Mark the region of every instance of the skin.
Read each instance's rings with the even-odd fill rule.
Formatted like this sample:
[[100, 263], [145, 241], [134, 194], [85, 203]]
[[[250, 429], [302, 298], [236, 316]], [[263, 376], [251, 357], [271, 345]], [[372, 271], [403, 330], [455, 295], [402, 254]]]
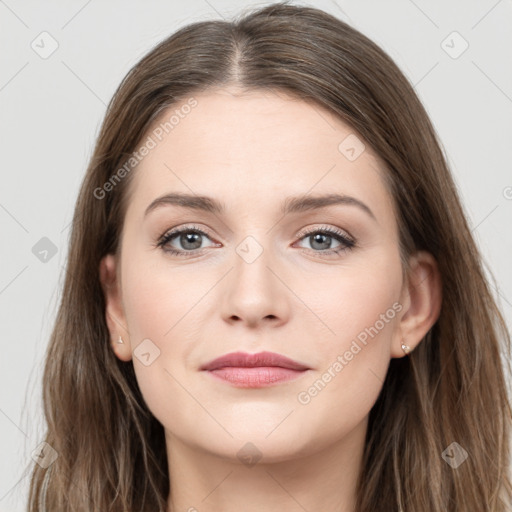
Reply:
[[[134, 172], [130, 200], [124, 221], [120, 255], [106, 255], [99, 268], [106, 299], [106, 318], [117, 358], [132, 362], [146, 404], [165, 429], [170, 476], [169, 511], [344, 511], [354, 511], [356, 481], [360, 470], [369, 413], [379, 395], [391, 358], [403, 357], [402, 340], [413, 350], [439, 317], [441, 300], [439, 272], [433, 256], [423, 251], [411, 256], [412, 274], [403, 281], [398, 245], [398, 229], [391, 197], [383, 182], [383, 167], [369, 146], [352, 162], [337, 147], [353, 130], [324, 108], [286, 95], [267, 91], [242, 92], [233, 88], [194, 95], [198, 103], [141, 162]], [[240, 389], [198, 370], [201, 365], [233, 350], [253, 353], [265, 350], [277, 352], [311, 367], [297, 379], [266, 388]], [[344, 193], [363, 201], [374, 213], [376, 220], [356, 206], [346, 204], [282, 215], [280, 207], [286, 196]], [[171, 191], [211, 196], [225, 204], [225, 214], [189, 210], [173, 205], [161, 206], [144, 217], [145, 208], [156, 198]], [[333, 373], [332, 364], [351, 347], [353, 340], [397, 303], [402, 307], [340, 370]], [[155, 245], [160, 237], [172, 228], [192, 225], [206, 232], [196, 246], [183, 244], [178, 235], [167, 246], [194, 254], [186, 258], [171, 255]], [[337, 228], [357, 242], [355, 248], [322, 257], [321, 253], [344, 245], [335, 239], [319, 245], [306, 233], [328, 227]], [[307, 404], [299, 402], [298, 395], [311, 387], [329, 368], [334, 376]], [[145, 338], [161, 352], [147, 367], [133, 352]], [[249, 251], [263, 250], [250, 264], [236, 250], [248, 235], [256, 239]], [[240, 452], [249, 456], [254, 453], [252, 466], [239, 458]], [[165, 112], [157, 123], [169, 117]]]

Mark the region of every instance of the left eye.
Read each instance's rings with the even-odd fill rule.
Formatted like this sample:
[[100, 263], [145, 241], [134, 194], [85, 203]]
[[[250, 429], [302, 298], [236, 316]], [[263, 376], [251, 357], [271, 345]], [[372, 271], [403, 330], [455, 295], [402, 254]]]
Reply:
[[[351, 249], [356, 243], [340, 231], [329, 229], [319, 229], [305, 234], [300, 240], [309, 240], [312, 247], [320, 250], [315, 252], [328, 253], [326, 254], [337, 253]], [[338, 242], [339, 246], [335, 248], [330, 247], [333, 239]], [[329, 247], [325, 247], [325, 245], [329, 245]]]

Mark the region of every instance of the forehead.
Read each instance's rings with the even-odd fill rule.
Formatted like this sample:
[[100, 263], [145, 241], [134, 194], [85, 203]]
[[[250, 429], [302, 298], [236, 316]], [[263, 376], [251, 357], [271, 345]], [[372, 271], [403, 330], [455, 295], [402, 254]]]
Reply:
[[177, 103], [160, 114], [141, 142], [153, 147], [142, 159], [134, 171], [129, 209], [143, 210], [155, 198], [165, 193], [176, 191], [216, 197], [228, 206], [249, 208], [251, 204], [280, 206], [286, 196], [322, 193], [340, 193], [355, 196], [369, 204], [376, 215], [390, 214], [391, 201], [385, 186], [383, 168], [377, 156], [355, 131], [337, 116], [315, 103], [302, 100], [282, 92], [258, 91], [244, 92], [234, 89], [218, 89], [196, 94]]

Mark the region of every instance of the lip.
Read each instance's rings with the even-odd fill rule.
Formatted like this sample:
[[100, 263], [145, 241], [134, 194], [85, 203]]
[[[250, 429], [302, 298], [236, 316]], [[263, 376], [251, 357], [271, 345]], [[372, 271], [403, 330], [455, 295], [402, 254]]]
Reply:
[[266, 351], [252, 354], [241, 352], [235, 352], [227, 354], [215, 359], [204, 365], [200, 369], [209, 371], [221, 368], [228, 367], [253, 368], [258, 367], [280, 367], [300, 371], [309, 369], [309, 367], [277, 353]]
[[252, 354], [240, 352], [235, 352], [227, 354], [215, 359], [200, 367], [200, 371], [205, 371], [214, 377], [224, 380], [235, 386], [249, 388], [264, 387], [291, 380], [303, 375], [311, 368], [280, 354], [265, 351], [260, 353]]

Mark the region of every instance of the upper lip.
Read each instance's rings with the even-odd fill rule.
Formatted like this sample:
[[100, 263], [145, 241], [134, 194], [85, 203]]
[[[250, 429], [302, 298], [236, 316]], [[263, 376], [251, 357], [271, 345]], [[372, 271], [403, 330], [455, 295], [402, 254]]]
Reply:
[[281, 354], [265, 351], [253, 354], [241, 352], [234, 352], [226, 354], [211, 361], [200, 367], [200, 370], [213, 370], [225, 367], [278, 367], [287, 368], [295, 370], [306, 370], [310, 368]]

